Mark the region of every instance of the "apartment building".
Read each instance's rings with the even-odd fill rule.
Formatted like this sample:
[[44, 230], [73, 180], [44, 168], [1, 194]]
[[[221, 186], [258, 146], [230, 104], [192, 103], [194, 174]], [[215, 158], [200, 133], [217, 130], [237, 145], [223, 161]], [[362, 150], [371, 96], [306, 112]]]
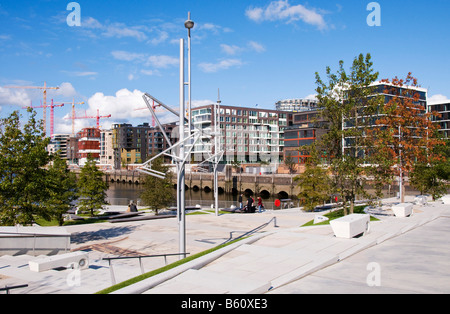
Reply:
[[446, 102], [442, 102], [438, 103], [428, 104], [428, 108], [429, 112], [437, 113], [440, 115], [437, 117], [433, 116], [432, 118], [434, 123], [438, 123], [440, 127], [440, 131], [445, 139], [449, 139], [450, 137], [450, 101]]
[[85, 128], [77, 133], [78, 143], [78, 155], [79, 159], [78, 162], [79, 166], [84, 166], [87, 161], [87, 157], [90, 155], [95, 160], [99, 162], [100, 160], [100, 143], [101, 139], [100, 130], [96, 128]]
[[100, 163], [102, 167], [109, 170], [113, 168], [114, 168], [114, 159], [113, 138], [113, 134], [112, 130], [101, 130], [100, 133]]
[[298, 112], [293, 114], [293, 124], [285, 130], [285, 139], [284, 158], [291, 158], [295, 164], [305, 164], [310, 155], [303, 147], [310, 145], [321, 139], [321, 138], [326, 132], [327, 121], [324, 121], [318, 108], [311, 108], [311, 110]]
[[[195, 127], [203, 130], [206, 132], [213, 132], [215, 124], [216, 110], [219, 110], [219, 119], [220, 145], [224, 152], [222, 163], [231, 163], [236, 160], [245, 164], [254, 164], [263, 162], [268, 163], [279, 163], [283, 160], [284, 137], [284, 131], [291, 123], [292, 117], [292, 113], [283, 111], [222, 105], [220, 107], [215, 105], [208, 105], [195, 108], [192, 111], [192, 123]], [[213, 150], [214, 142], [210, 140], [205, 136], [195, 147], [193, 151], [195, 162], [200, 162], [206, 159]]]
[[47, 151], [51, 154], [59, 154], [59, 156], [63, 159], [67, 159], [67, 143], [70, 136], [71, 135], [65, 134], [56, 134], [51, 137], [50, 142], [47, 147]]

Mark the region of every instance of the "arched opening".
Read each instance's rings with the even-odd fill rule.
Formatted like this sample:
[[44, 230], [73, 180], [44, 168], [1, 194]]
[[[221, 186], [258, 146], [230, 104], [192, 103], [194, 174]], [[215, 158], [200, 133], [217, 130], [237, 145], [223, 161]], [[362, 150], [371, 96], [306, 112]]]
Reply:
[[210, 187], [209, 186], [205, 186], [204, 189], [204, 190], [206, 193], [210, 193], [212, 191]]
[[110, 182], [113, 183], [115, 182], [114, 179], [111, 179]]
[[251, 189], [247, 189], [244, 191], [244, 195], [247, 196], [253, 196], [254, 194], [254, 193]]
[[200, 188], [196, 185], [194, 185], [192, 189], [192, 190], [196, 192], [200, 190]]
[[225, 192], [223, 188], [222, 187], [218, 187], [218, 192], [219, 194], [223, 194]]
[[122, 184], [123, 182], [125, 185], [126, 181], [127, 180], [122, 180]]
[[282, 191], [277, 194], [278, 198], [283, 199], [287, 199], [289, 198], [289, 194], [287, 192], [283, 191]]
[[269, 199], [271, 194], [270, 193], [270, 192], [266, 190], [263, 190], [259, 193], [262, 199]]

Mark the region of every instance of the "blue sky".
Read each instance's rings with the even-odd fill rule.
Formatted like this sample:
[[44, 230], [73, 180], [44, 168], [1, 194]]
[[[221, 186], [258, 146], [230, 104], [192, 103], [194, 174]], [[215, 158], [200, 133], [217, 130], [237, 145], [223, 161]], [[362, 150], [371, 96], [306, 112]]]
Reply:
[[[411, 71], [422, 86], [429, 89], [429, 98], [446, 99], [450, 97], [450, 60], [448, 56], [450, 49], [450, 4], [448, 0], [417, 1], [413, 0], [377, 1], [381, 9], [381, 26], [370, 27], [367, 23], [369, 1], [364, 0], [266, 0], [118, 1], [78, 0], [81, 10], [81, 26], [68, 27], [66, 20], [71, 11], [66, 10], [69, 0], [24, 1], [1, 0], [0, 5], [0, 115], [4, 117], [13, 111], [30, 104], [39, 106], [43, 94], [37, 90], [5, 89], [10, 85], [59, 86], [61, 90], [49, 92], [48, 98], [57, 102], [84, 101], [84, 105], [77, 105], [77, 115], [95, 115], [98, 108], [101, 114], [111, 114], [112, 118], [101, 120], [102, 127], [107, 128], [114, 122], [142, 123], [151, 121], [148, 110], [134, 110], [145, 106], [141, 98], [142, 92], [147, 92], [169, 105], [177, 107], [179, 96], [179, 39], [188, 37], [184, 24], [189, 10], [195, 25], [192, 34], [192, 105], [208, 104], [216, 100], [219, 87], [223, 104], [273, 109], [276, 101], [291, 98], [304, 98], [315, 94], [315, 71], [325, 76], [326, 65], [336, 70], [339, 60], [344, 60], [347, 70], [358, 53], [371, 53], [375, 70], [380, 71], [380, 78], [404, 77]], [[70, 133], [72, 121], [63, 118], [70, 116], [70, 105], [55, 109], [55, 128], [57, 133]], [[94, 124], [96, 120], [76, 120], [76, 129]], [[175, 118], [163, 113], [160, 120], [168, 122]], [[38, 117], [42, 117], [42, 109], [37, 109]]]

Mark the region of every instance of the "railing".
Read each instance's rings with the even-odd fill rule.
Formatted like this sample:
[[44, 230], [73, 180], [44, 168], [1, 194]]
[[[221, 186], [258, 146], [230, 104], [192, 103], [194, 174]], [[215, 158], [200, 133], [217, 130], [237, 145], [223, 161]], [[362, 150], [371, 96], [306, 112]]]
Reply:
[[277, 221], [276, 217], [274, 217], [266, 223], [255, 228], [245, 233], [240, 236], [233, 239], [233, 233], [238, 232], [236, 231], [232, 231], [231, 230], [229, 239], [228, 239], [224, 242], [221, 245], [225, 244], [229, 242], [237, 240], [251, 235], [263, 229], [269, 225], [273, 220], [274, 224], [274, 227], [277, 228]]
[[5, 286], [4, 288], [0, 288], [0, 291], [6, 291], [6, 294], [10, 294], [10, 290], [19, 289], [28, 287], [28, 284], [23, 284], [25, 285], [9, 286]]
[[117, 257], [103, 258], [103, 260], [108, 260], [109, 265], [110, 269], [110, 273], [111, 277], [112, 285], [115, 285], [116, 283], [113, 267], [111, 261], [113, 260], [134, 259], [139, 259], [140, 269], [141, 267], [141, 273], [143, 274], [145, 273], [142, 262], [142, 258], [143, 258], [164, 257], [165, 263], [166, 266], [167, 264], [167, 256], [185, 256], [191, 253], [170, 253], [172, 254], [168, 254], [148, 255], [134, 256], [126, 257], [128, 256]]

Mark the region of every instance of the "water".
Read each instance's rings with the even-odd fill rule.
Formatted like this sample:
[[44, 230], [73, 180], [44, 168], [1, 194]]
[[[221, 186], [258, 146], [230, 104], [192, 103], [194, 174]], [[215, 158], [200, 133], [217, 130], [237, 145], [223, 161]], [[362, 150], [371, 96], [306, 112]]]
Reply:
[[[109, 188], [107, 192], [108, 202], [112, 205], [120, 205], [127, 206], [132, 199], [140, 205], [140, 196], [143, 191], [143, 185], [139, 185], [126, 183], [116, 183], [109, 183]], [[214, 192], [196, 191], [189, 189], [185, 193], [186, 206], [195, 206], [198, 204], [202, 206], [210, 207], [214, 202]], [[219, 194], [219, 207], [224, 208], [228, 208], [232, 205], [239, 206], [238, 199], [238, 195], [236, 195], [221, 193], [223, 194]], [[263, 203], [266, 209], [272, 209], [274, 203], [277, 198], [275, 197], [271, 197], [267, 198], [263, 198]], [[176, 206], [176, 191], [174, 188], [172, 192], [173, 196], [173, 201], [171, 206]], [[244, 195], [244, 203], [246, 203], [246, 198]]]

